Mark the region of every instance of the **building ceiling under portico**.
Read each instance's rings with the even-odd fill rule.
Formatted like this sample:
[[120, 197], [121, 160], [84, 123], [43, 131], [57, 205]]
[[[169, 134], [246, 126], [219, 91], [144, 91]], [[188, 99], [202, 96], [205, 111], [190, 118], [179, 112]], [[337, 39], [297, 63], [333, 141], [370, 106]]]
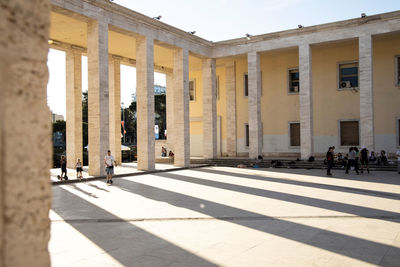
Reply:
[[[87, 48], [87, 22], [81, 19], [78, 19], [73, 16], [58, 13], [53, 11], [51, 14], [50, 39], [58, 41], [64, 44], [73, 45], [85, 48]], [[113, 27], [109, 31], [109, 54], [116, 55], [130, 59], [136, 59], [136, 44], [135, 33], [126, 33]], [[155, 42], [154, 47], [154, 65], [165, 67], [171, 69], [173, 68], [173, 46], [164, 45], [160, 42]], [[189, 57], [189, 70], [197, 70], [201, 68], [201, 59], [191, 54]]]

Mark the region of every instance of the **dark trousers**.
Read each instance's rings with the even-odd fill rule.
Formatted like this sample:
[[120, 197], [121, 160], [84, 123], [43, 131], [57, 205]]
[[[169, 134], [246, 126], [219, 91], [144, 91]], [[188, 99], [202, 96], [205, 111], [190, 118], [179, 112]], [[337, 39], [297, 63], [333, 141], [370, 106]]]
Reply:
[[331, 170], [333, 166], [333, 161], [329, 160], [328, 162], [327, 160], [327, 174], [331, 174]]
[[350, 167], [354, 166], [355, 168], [356, 173], [358, 173], [358, 162], [355, 160], [349, 159], [348, 162], [346, 169], [346, 173], [348, 173], [348, 172], [350, 168]]

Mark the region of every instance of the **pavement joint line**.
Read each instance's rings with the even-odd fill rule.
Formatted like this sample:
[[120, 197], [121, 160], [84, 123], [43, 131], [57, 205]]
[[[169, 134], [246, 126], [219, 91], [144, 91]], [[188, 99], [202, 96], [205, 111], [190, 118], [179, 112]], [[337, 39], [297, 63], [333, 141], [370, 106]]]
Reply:
[[[201, 164], [203, 165], [198, 165], [187, 167], [181, 167], [166, 169], [159, 170], [145, 171], [129, 173], [119, 174], [113, 175], [112, 179], [117, 178], [121, 178], [126, 177], [143, 175], [150, 174], [167, 172], [184, 170], [191, 169], [207, 167], [213, 166], [210, 164]], [[58, 185], [72, 184], [77, 183], [81, 183], [100, 180], [104, 179], [107, 177], [104, 175], [100, 176], [96, 176], [92, 177], [84, 178], [80, 180], [79, 179], [75, 179], [59, 181], [52, 181], [51, 183], [53, 186]]]
[[160, 218], [140, 218], [122, 219], [124, 218], [116, 219], [83, 219], [51, 220], [51, 223], [91, 223], [95, 222], [100, 223], [130, 222], [152, 222], [175, 221], [213, 221], [217, 220], [226, 221], [233, 221], [254, 220], [258, 221], [262, 220], [269, 221], [273, 220], [292, 219], [399, 219], [400, 221], [400, 216], [390, 216], [368, 215], [363, 216], [355, 215], [325, 215], [321, 216], [277, 216], [273, 217], [263, 216], [254, 216], [232, 217], [192, 217]]

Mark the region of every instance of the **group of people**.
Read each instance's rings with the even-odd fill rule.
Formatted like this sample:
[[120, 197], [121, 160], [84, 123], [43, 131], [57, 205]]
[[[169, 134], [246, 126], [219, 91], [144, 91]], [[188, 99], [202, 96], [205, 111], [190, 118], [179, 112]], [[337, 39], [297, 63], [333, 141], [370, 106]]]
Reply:
[[[369, 155], [369, 152], [365, 146], [363, 146], [360, 151], [357, 147], [350, 147], [348, 153], [344, 156], [340, 153], [338, 153], [335, 160], [335, 155], [334, 153], [335, 147], [329, 147], [325, 160], [327, 165], [327, 175], [332, 175], [331, 170], [335, 163], [340, 164], [338, 165], [345, 169], [345, 173], [348, 174], [350, 170], [355, 170], [356, 173], [359, 174], [359, 170], [362, 174], [364, 172], [364, 168], [366, 168], [367, 172], [370, 173], [369, 167], [369, 163], [387, 166], [388, 164], [388, 159], [385, 151], [381, 150], [380, 154], [377, 158], [373, 150]], [[396, 153], [398, 160], [398, 172], [400, 175], [400, 149]], [[359, 168], [361, 164], [361, 169]]]
[[[117, 164], [114, 157], [111, 155], [111, 151], [109, 149], [104, 159], [105, 168], [106, 176], [106, 183], [109, 185], [113, 184], [112, 177], [114, 173], [114, 168]], [[62, 155], [60, 160], [61, 170], [61, 174], [56, 177], [60, 180], [68, 180], [67, 171], [67, 166], [66, 159], [64, 155]], [[76, 164], [75, 165], [76, 169], [77, 177], [80, 181], [83, 177], [83, 167], [82, 163], [80, 159], [78, 159]]]
[[[163, 157], [167, 157], [167, 150], [163, 145], [161, 152], [161, 156]], [[172, 159], [174, 158], [174, 153], [170, 150], [168, 154], [168, 157]]]
[[[60, 160], [61, 170], [61, 175], [59, 175], [56, 177], [60, 180], [68, 180], [67, 171], [67, 167], [66, 159], [64, 155], [62, 155]], [[76, 165], [75, 164], [76, 168], [77, 177], [80, 181], [83, 177], [82, 172], [83, 171], [82, 167], [82, 163], [80, 159], [78, 159]]]

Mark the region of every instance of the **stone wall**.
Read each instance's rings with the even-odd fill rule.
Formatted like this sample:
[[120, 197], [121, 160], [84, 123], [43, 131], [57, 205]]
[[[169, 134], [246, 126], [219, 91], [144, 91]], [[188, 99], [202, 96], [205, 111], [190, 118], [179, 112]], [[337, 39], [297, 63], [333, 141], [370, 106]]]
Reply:
[[51, 165], [51, 115], [46, 102], [46, 86], [48, 79], [47, 61], [50, 6], [48, 0], [34, 0], [30, 1], [16, 0], [11, 1], [0, 0], [0, 130], [0, 260], [0, 266], [50, 266], [50, 260], [47, 246], [50, 235], [49, 211], [51, 203], [51, 191], [49, 175], [49, 169]]

